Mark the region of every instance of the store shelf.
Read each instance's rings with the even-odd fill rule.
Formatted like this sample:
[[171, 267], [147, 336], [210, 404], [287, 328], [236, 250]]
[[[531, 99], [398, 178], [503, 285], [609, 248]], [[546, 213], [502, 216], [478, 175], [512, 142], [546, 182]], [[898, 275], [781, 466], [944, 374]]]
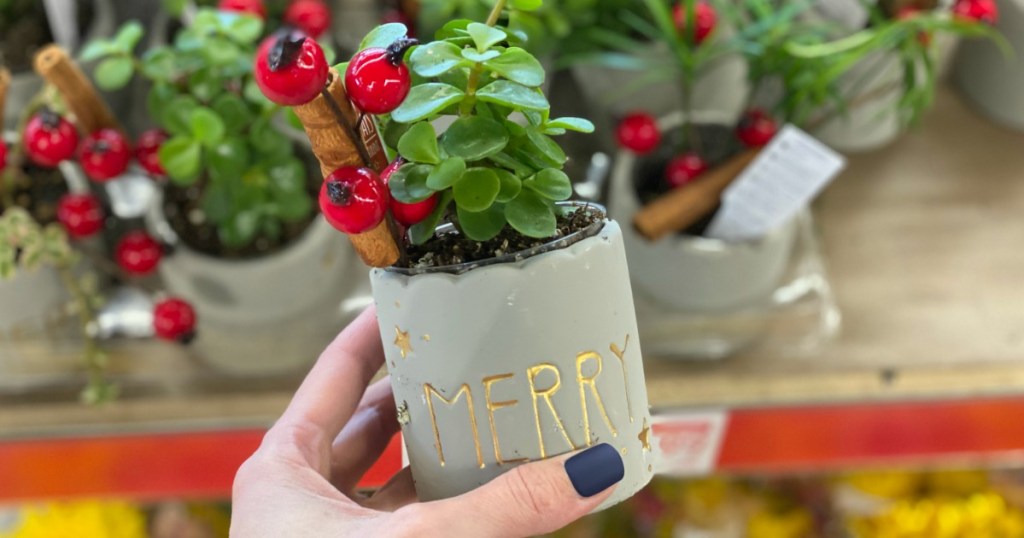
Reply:
[[[725, 361], [696, 364], [648, 358], [646, 368], [651, 401], [660, 420], [654, 430], [667, 454], [661, 470], [681, 473], [786, 471], [860, 465], [882, 465], [943, 459], [1001, 461], [1022, 456], [1024, 431], [1014, 426], [1024, 414], [1024, 253], [1024, 227], [1018, 224], [1024, 212], [1024, 135], [993, 126], [970, 112], [951, 90], [941, 91], [936, 108], [920, 128], [885, 150], [852, 158], [850, 168], [826, 193], [816, 208], [828, 270], [844, 320], [840, 336], [812, 350], [754, 349]], [[300, 378], [243, 381], [212, 377], [169, 346], [135, 343], [114, 351], [115, 367], [148, 372], [148, 383], [101, 410], [82, 407], [66, 396], [61, 399], [25, 394], [0, 399], [0, 501], [58, 495], [227, 495], [234, 469], [258, 444], [264, 430], [283, 409]], [[397, 444], [378, 468], [377, 480], [398, 468]]]

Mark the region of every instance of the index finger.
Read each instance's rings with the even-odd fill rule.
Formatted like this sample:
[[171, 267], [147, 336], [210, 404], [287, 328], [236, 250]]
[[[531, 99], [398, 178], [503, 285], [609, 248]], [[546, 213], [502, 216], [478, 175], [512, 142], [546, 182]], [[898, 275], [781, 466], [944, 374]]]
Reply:
[[372, 306], [366, 309], [336, 337], [320, 356], [296, 393], [278, 423], [282, 426], [314, 426], [328, 443], [337, 436], [356, 408], [369, 383], [384, 363], [384, 353], [376, 318], [376, 309]]

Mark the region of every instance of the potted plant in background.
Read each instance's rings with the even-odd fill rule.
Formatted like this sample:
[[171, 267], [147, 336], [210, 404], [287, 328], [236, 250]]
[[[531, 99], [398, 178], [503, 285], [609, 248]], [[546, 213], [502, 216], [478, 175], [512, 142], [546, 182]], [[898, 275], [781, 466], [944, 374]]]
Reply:
[[997, 2], [993, 0], [977, 0], [960, 4], [965, 15], [989, 20], [995, 24], [995, 28], [1008, 42], [1000, 51], [999, 43], [982, 40], [967, 41], [961, 44], [954, 59], [954, 78], [957, 86], [973, 105], [986, 116], [1003, 125], [1019, 130], [1024, 130], [1024, 101], [1021, 97], [1024, 93], [1024, 6], [1014, 2]]
[[934, 2], [883, 2], [871, 6], [867, 12], [869, 27], [837, 34], [833, 31], [830, 42], [808, 46], [794, 45], [788, 49], [797, 58], [831, 58], [828, 69], [841, 75], [834, 87], [843, 105], [820, 111], [812, 133], [831, 146], [846, 152], [868, 151], [890, 144], [909, 126], [917, 124], [933, 103], [941, 60], [937, 43], [942, 37], [989, 38], [965, 40], [960, 46], [969, 49], [994, 43], [1005, 48], [1005, 41], [992, 26], [998, 18], [994, 3], [988, 0], [958, 0], [949, 8], [936, 7]]
[[146, 218], [153, 235], [173, 247], [159, 265], [159, 273], [171, 292], [192, 302], [205, 327], [191, 349], [224, 371], [257, 374], [285, 371], [305, 363], [344, 320], [338, 306], [353, 281], [342, 276], [351, 258], [349, 249], [314, 211], [313, 197], [318, 188], [307, 151], [291, 142], [277, 117], [281, 109], [263, 97], [252, 79], [252, 65], [263, 26], [259, 18], [241, 13], [200, 8], [190, 25], [176, 35], [172, 44], [147, 50], [140, 58], [132, 55], [136, 42], [94, 41], [82, 53], [84, 59], [99, 60], [95, 74], [99, 85], [108, 89], [125, 85], [136, 72], [151, 84], [146, 102], [150, 115], [164, 134], [152, 135], [149, 145], [157, 157], [149, 171], [160, 178], [161, 195]]
[[[438, 40], [413, 47], [402, 25], [386, 24], [370, 34], [346, 69], [288, 83], [307, 63], [279, 65], [272, 61], [261, 86], [269, 96], [297, 108], [326, 176], [319, 200], [326, 219], [347, 234], [372, 269], [373, 294], [403, 433], [421, 500], [459, 495], [524, 462], [604, 442], [611, 444], [625, 461], [625, 478], [606, 505], [619, 502], [647, 483], [653, 471], [649, 415], [620, 227], [595, 205], [563, 203], [572, 193], [569, 178], [560, 170], [567, 157], [552, 137], [570, 130], [591, 131], [588, 120], [553, 117], [542, 90], [545, 73], [536, 58], [515, 44], [511, 31], [496, 24], [505, 17], [505, 2], [498, 1], [483, 24], [459, 19], [439, 31]], [[354, 127], [361, 113], [375, 115], [398, 158], [390, 164]], [[282, 41], [280, 49], [306, 47], [309, 43]]]

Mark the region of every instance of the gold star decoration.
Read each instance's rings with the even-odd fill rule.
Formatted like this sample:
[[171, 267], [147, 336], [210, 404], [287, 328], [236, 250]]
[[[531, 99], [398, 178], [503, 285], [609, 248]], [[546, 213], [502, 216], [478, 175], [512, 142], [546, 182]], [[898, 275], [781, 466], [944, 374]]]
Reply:
[[643, 424], [643, 428], [637, 436], [642, 445], [644, 451], [651, 451], [650, 442], [650, 428], [645, 417]]
[[409, 353], [413, 352], [409, 338], [409, 334], [407, 331], [403, 331], [397, 326], [395, 326], [396, 335], [393, 343], [398, 347], [402, 358], [405, 359]]

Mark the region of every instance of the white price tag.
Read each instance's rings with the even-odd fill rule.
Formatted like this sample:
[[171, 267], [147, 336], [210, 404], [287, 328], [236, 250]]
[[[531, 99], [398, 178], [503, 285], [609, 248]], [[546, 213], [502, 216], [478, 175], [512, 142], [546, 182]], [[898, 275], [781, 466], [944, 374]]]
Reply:
[[690, 476], [699, 476], [713, 473], [726, 432], [727, 420], [727, 410], [709, 410], [654, 416], [652, 430], [657, 447], [656, 473], [663, 474]]
[[847, 28], [854, 31], [863, 29], [867, 26], [870, 16], [868, 5], [864, 2], [860, 0], [819, 0], [814, 6], [815, 11], [825, 18], [838, 23]]
[[727, 189], [722, 195], [722, 205], [706, 232], [707, 236], [731, 241], [758, 240], [794, 216], [812, 200], [846, 165], [845, 158], [803, 131], [791, 125], [786, 125]]

